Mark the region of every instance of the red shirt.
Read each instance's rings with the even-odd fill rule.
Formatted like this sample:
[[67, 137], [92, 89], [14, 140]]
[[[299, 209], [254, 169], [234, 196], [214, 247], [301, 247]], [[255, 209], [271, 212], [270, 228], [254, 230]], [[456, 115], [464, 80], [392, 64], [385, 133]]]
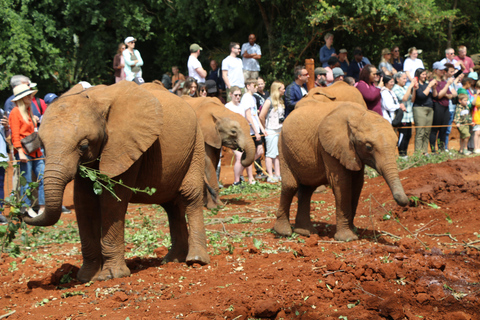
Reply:
[[463, 73], [467, 74], [470, 73], [470, 68], [474, 69], [474, 65], [473, 61], [470, 57], [466, 56], [462, 59], [457, 56], [455, 56], [454, 59], [458, 61], [460, 61], [464, 64], [465, 68], [465, 70], [463, 70]]
[[[30, 117], [27, 123], [22, 116], [18, 107], [14, 107], [11, 112], [9, 116], [9, 124], [11, 129], [12, 135], [12, 143], [15, 149], [21, 148], [21, 140], [31, 134], [35, 131], [35, 126]], [[40, 148], [35, 151], [27, 155], [35, 158], [39, 158], [43, 155]], [[25, 150], [22, 149], [26, 155]], [[17, 152], [17, 150], [14, 151]]]

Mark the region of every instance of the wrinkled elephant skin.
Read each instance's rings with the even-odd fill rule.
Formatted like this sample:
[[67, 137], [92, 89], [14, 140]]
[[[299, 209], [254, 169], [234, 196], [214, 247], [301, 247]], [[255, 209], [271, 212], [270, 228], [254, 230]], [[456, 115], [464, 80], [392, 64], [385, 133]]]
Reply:
[[282, 187], [280, 203], [274, 230], [283, 236], [291, 235], [292, 231], [289, 220], [289, 212], [293, 196], [298, 192], [298, 209], [294, 228], [294, 232], [304, 235], [309, 235], [317, 232], [310, 219], [310, 202], [312, 194], [318, 186], [329, 184], [332, 188], [336, 201], [336, 214], [337, 228], [335, 240], [346, 241], [359, 239], [354, 232], [354, 219], [360, 195], [364, 182], [364, 166], [367, 164], [382, 174], [390, 188], [398, 204], [404, 206], [409, 203], [399, 179], [395, 158], [395, 151], [397, 138], [390, 124], [376, 113], [366, 110], [363, 106], [350, 102], [329, 102], [323, 103], [311, 98], [303, 101], [304, 105], [294, 110], [284, 122], [279, 143], [282, 175]]
[[[210, 260], [207, 252], [202, 207], [204, 175], [204, 143], [194, 111], [181, 99], [165, 90], [160, 90], [152, 93], [132, 82], [124, 81], [111, 86], [97, 86], [83, 91], [77, 85], [52, 103], [45, 113], [39, 133], [46, 151], [45, 180], [46, 212], [35, 218], [24, 218], [31, 225], [46, 226], [55, 224], [60, 217], [63, 192], [67, 183], [74, 179], [74, 201], [82, 248], [83, 264], [77, 275], [78, 280], [83, 282], [129, 276], [130, 272], [124, 260], [124, 231], [126, 210], [129, 202], [163, 205], [167, 213], [170, 226], [172, 246], [163, 261], [207, 264]], [[79, 175], [78, 164], [99, 170], [115, 180], [122, 180], [125, 185], [142, 189], [149, 187], [158, 189], [152, 196], [142, 193], [135, 193], [127, 188], [117, 186], [113, 189], [121, 201], [117, 201], [108, 191], [96, 196], [93, 190], [93, 181]]]

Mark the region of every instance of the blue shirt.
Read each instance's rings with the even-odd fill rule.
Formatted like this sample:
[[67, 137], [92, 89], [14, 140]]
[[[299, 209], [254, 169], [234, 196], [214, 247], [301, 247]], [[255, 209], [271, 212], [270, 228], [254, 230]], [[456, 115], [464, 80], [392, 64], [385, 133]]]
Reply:
[[261, 49], [259, 45], [255, 43], [251, 46], [249, 42], [242, 44], [241, 52], [243, 63], [243, 68], [244, 70], [253, 71], [260, 71], [260, 67], [259, 62], [257, 59], [251, 58], [247, 58], [243, 57], [243, 55], [246, 51], [248, 54], [256, 54], [261, 55]]
[[322, 63], [322, 67], [328, 67], [328, 60], [335, 52], [335, 50], [333, 46], [329, 49], [328, 48], [325, 44], [320, 50], [319, 54], [320, 62]]

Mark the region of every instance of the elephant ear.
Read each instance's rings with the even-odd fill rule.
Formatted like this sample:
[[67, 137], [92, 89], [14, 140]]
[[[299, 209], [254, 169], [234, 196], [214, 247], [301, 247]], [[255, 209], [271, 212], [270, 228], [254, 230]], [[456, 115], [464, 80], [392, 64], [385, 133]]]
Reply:
[[365, 115], [366, 110], [362, 110], [351, 104], [340, 104], [323, 119], [319, 126], [319, 138], [321, 144], [327, 153], [339, 160], [342, 165], [345, 166], [348, 170], [357, 171], [361, 170], [363, 164], [356, 152], [354, 142], [355, 140], [356, 122]]
[[220, 134], [218, 130], [217, 125], [221, 119], [213, 113], [209, 112], [205, 112], [199, 116], [199, 122], [203, 135], [205, 143], [217, 149], [220, 149], [222, 145], [222, 142]]
[[93, 88], [84, 93], [90, 98], [106, 120], [106, 129], [107, 138], [101, 154], [100, 165], [100, 171], [111, 177], [117, 176], [129, 169], [132, 164], [139, 159], [142, 155], [158, 138], [161, 133], [163, 118], [163, 114], [162, 105], [154, 95], [133, 82], [124, 81], [110, 86], [97, 89]]
[[316, 98], [320, 96], [324, 96], [330, 100], [333, 101], [337, 100], [335, 96], [332, 96], [324, 92], [318, 91], [319, 92], [314, 92], [312, 96], [314, 98]]

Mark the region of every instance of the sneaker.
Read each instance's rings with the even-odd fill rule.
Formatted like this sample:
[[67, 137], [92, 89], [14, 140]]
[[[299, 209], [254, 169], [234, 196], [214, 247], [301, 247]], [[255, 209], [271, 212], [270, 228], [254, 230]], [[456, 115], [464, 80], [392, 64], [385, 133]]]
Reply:
[[30, 207], [31, 208], [28, 208], [26, 213], [28, 213], [26, 214], [32, 218], [36, 218], [34, 217], [38, 216], [38, 213]]
[[7, 218], [4, 216], [0, 214], [0, 225], [6, 225], [8, 222]]
[[408, 156], [404, 155], [406, 156], [399, 156], [399, 158], [406, 161], [407, 159], [408, 161]]
[[236, 186], [240, 186], [242, 183], [242, 181], [238, 181], [240, 182], [235, 182], [231, 185]]
[[254, 181], [250, 182], [250, 185], [254, 185], [257, 184], [257, 181]]
[[255, 178], [255, 179], [260, 180], [266, 179], [267, 178], [267, 174], [266, 176], [263, 172], [261, 173], [256, 175]]
[[71, 213], [71, 210], [70, 210], [64, 206], [62, 206], [62, 213], [69, 214]]
[[275, 177], [273, 175], [272, 177], [268, 177], [267, 180], [267, 182], [272, 183], [276, 183], [280, 181]]
[[480, 154], [480, 149], [476, 149], [472, 152], [476, 154]]
[[275, 176], [275, 177], [280, 183], [282, 180], [281, 176]]
[[471, 151], [467, 150], [466, 151], [465, 150], [463, 154], [468, 156], [469, 155], [473, 154], [472, 153]]

